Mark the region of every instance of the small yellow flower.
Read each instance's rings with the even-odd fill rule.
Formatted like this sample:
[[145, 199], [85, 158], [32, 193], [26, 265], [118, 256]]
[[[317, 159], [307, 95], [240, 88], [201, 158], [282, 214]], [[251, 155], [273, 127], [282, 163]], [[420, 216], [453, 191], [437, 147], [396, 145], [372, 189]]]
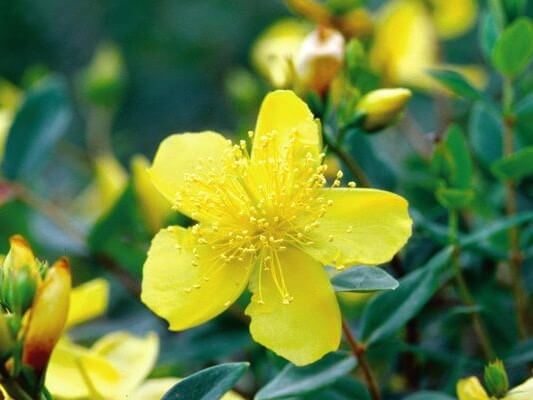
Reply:
[[465, 378], [458, 381], [456, 389], [459, 400], [490, 400], [488, 395], [483, 387], [477, 377], [473, 376], [471, 377]]
[[385, 5], [380, 11], [376, 25], [374, 41], [370, 54], [370, 60], [373, 67], [383, 74], [384, 80], [387, 85], [406, 84], [418, 87], [428, 87], [430, 79], [426, 72], [437, 63], [438, 44], [435, 29], [430, 15], [421, 1], [417, 0], [395, 0]]
[[267, 79], [274, 88], [286, 88], [294, 84], [295, 78], [294, 63], [294, 59], [303, 41], [310, 30], [308, 26], [294, 19], [283, 19], [270, 26], [265, 32], [261, 34], [253, 47], [251, 56], [252, 62], [257, 71]]
[[336, 297], [323, 265], [333, 265], [342, 268], [356, 264], [374, 265], [386, 262], [404, 245], [411, 233], [411, 224], [405, 199], [392, 193], [372, 189], [340, 188], [341, 171], [330, 189], [325, 187], [322, 147], [319, 126], [306, 104], [290, 91], [276, 91], [267, 95], [260, 109], [250, 154], [244, 141], [236, 145], [215, 132], [189, 133], [169, 136], [160, 146], [150, 172], [156, 186], [175, 208], [199, 222], [190, 229], [174, 226], [161, 230], [153, 239], [144, 268], [141, 299], [156, 313], [168, 321], [172, 330], [183, 330], [203, 323], [224, 311], [239, 297], [248, 284], [254, 295], [246, 312], [251, 318], [250, 330], [254, 339], [297, 365], [312, 363], [339, 346], [341, 334], [341, 317]]
[[7, 136], [15, 115], [15, 113], [22, 99], [22, 94], [19, 89], [8, 81], [0, 79], [0, 162], [2, 161], [6, 140], [7, 142]]

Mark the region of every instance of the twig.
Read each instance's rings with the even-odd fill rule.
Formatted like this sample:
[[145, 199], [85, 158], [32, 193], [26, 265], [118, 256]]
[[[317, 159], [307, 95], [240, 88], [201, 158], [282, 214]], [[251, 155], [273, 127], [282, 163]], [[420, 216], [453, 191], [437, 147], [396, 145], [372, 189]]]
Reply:
[[380, 400], [381, 396], [378, 385], [371, 368], [367, 360], [365, 353], [365, 347], [358, 343], [347, 322], [343, 319], [342, 323], [342, 327], [345, 338], [352, 352], [363, 372], [372, 400]]

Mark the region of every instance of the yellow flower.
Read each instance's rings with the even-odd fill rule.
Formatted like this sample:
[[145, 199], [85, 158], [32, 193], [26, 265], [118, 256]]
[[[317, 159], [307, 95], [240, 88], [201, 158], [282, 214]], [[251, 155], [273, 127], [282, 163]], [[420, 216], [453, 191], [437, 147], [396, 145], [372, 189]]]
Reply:
[[512, 389], [511, 389], [503, 399], [504, 400], [531, 400], [533, 397], [533, 378], [529, 378], [528, 380]]
[[338, 347], [341, 335], [341, 316], [335, 295], [323, 265], [330, 264], [341, 268], [355, 264], [378, 264], [386, 262], [404, 245], [411, 233], [411, 224], [405, 199], [392, 193], [371, 189], [339, 188], [341, 171], [332, 187], [326, 189], [319, 127], [308, 107], [292, 91], [275, 91], [266, 96], [259, 113], [250, 155], [244, 141], [236, 145], [215, 132], [188, 133], [169, 136], [160, 146], [150, 172], [155, 185], [177, 209], [200, 222], [190, 229], [174, 226], [161, 230], [153, 239], [144, 268], [141, 299], [156, 313], [168, 321], [172, 330], [183, 330], [203, 323], [224, 311], [237, 299], [248, 285], [253, 293], [252, 302], [245, 311], [251, 318], [251, 334], [256, 341], [299, 366], [311, 363]]
[[[473, 376], [471, 377], [465, 378], [458, 381], [456, 390], [459, 400], [489, 400], [491, 399], [479, 381], [477, 377]], [[510, 390], [502, 400], [529, 400], [533, 398], [533, 378], [530, 378], [520, 385]]]
[[459, 36], [463, 34], [473, 27], [476, 21], [477, 13], [477, 0], [430, 0], [430, 3], [433, 9], [432, 14], [437, 31], [439, 36], [445, 39], [451, 39]]
[[17, 87], [5, 80], [0, 80], [0, 162], [3, 157], [6, 140], [17, 109], [23, 96]]
[[283, 19], [271, 26], [263, 33], [260, 36], [253, 47], [251, 57], [254, 66], [275, 88], [284, 88], [288, 87], [294, 83], [294, 59], [303, 41], [310, 29], [304, 24], [294, 19]]
[[397, 0], [389, 3], [381, 10], [376, 25], [374, 42], [370, 54], [370, 62], [375, 69], [381, 72], [387, 85], [406, 84], [418, 87], [428, 87], [430, 79], [425, 71], [437, 63], [438, 44], [435, 31], [431, 17], [422, 2], [418, 0]]

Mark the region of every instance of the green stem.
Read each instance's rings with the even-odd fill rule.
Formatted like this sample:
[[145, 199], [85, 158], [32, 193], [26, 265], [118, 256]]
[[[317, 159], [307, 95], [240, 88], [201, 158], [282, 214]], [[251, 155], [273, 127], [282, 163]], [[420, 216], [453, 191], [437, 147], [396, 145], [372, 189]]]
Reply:
[[327, 136], [329, 135], [324, 134], [323, 136], [326, 143], [329, 149], [341, 159], [355, 179], [357, 180], [359, 184], [365, 187], [369, 187], [371, 186], [370, 182], [366, 176], [363, 169], [351, 155], [343, 149], [341, 143], [337, 144]]
[[[514, 226], [508, 230], [509, 246], [509, 259], [508, 263], [511, 271], [512, 286], [513, 294], [517, 310], [517, 322], [519, 334], [522, 339], [526, 339], [528, 335], [527, 328], [527, 295], [523, 286], [521, 275], [521, 271], [523, 259], [523, 255], [520, 248], [520, 232], [518, 227]], [[503, 147], [503, 153], [504, 157], [510, 157], [514, 152], [514, 134], [512, 113], [513, 91], [512, 81], [507, 77], [503, 76], [503, 116], [504, 124]], [[506, 201], [505, 208], [507, 216], [511, 217], [516, 215], [518, 209], [517, 202], [516, 186], [512, 179], [508, 179], [505, 183], [506, 195]]]
[[[452, 263], [461, 301], [467, 306], [472, 307], [476, 306], [474, 298], [469, 289], [460, 264], [460, 248], [458, 244], [458, 215], [457, 210], [453, 209], [449, 211], [449, 240], [450, 244], [453, 248], [452, 259]], [[474, 329], [479, 340], [481, 348], [487, 360], [491, 360], [495, 358], [495, 353], [493, 349], [479, 312], [477, 310], [472, 312], [472, 320]]]
[[365, 346], [359, 343], [358, 343], [347, 322], [343, 318], [342, 323], [342, 327], [345, 338], [352, 352], [363, 372], [368, 389], [371, 396], [372, 400], [380, 400], [381, 396], [378, 385], [372, 370], [367, 360], [365, 353]]
[[14, 378], [10, 376], [4, 366], [0, 370], [0, 384], [7, 393], [10, 396], [14, 399], [21, 400], [33, 400], [31, 396], [24, 390]]

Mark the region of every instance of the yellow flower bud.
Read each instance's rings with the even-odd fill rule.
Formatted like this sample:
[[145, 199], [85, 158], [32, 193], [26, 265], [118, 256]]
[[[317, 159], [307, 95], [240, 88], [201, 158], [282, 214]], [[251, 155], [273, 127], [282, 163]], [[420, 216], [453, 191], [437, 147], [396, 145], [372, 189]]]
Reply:
[[458, 381], [456, 389], [459, 400], [489, 400], [489, 396], [487, 394], [485, 390], [479, 381], [478, 378], [473, 376], [468, 378], [462, 379]]
[[339, 17], [336, 22], [335, 25], [347, 38], [362, 37], [370, 34], [373, 30], [373, 21], [368, 11], [363, 8], [357, 8]]
[[126, 186], [128, 178], [127, 172], [113, 154], [109, 153], [105, 153], [95, 157], [94, 162], [96, 178], [96, 183], [99, 191], [100, 199], [100, 209], [98, 214], [100, 215], [104, 214], [111, 209], [124, 190]]
[[59, 259], [48, 271], [43, 282], [38, 289], [25, 326], [23, 354], [23, 363], [30, 366], [39, 374], [45, 370], [52, 351], [60, 337], [62, 333], [67, 319], [71, 287], [71, 277], [69, 265], [67, 259]]
[[344, 54], [345, 40], [341, 33], [333, 29], [324, 26], [320, 26], [306, 37], [301, 46], [296, 59], [296, 69], [299, 80], [305, 87], [322, 94], [329, 86], [337, 74], [341, 67], [344, 59]]
[[357, 106], [357, 112], [364, 116], [363, 123], [363, 128], [370, 132], [382, 129], [394, 122], [403, 110], [411, 96], [411, 91], [404, 88], [396, 88], [392, 89], [379, 89], [368, 93], [360, 100]]
[[0, 277], [1, 282], [0, 289], [0, 298], [3, 304], [12, 312], [21, 316], [28, 308], [31, 304], [37, 288], [41, 281], [41, 265], [35, 257], [30, 246], [22, 236], [15, 235], [10, 238], [10, 250], [4, 261]]

